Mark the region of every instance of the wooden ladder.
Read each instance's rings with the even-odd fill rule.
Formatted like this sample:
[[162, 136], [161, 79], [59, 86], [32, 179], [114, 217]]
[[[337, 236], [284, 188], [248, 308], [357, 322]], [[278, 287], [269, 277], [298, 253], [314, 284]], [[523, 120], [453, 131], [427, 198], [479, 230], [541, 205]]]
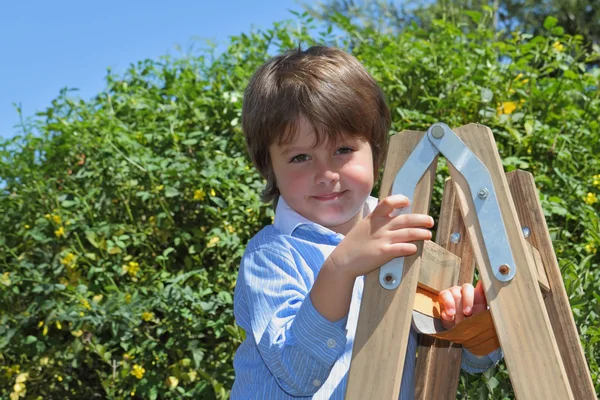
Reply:
[[[491, 130], [479, 124], [470, 124], [452, 130], [446, 124], [436, 123], [425, 132], [404, 131], [391, 138], [379, 199], [399, 193], [411, 198], [411, 206], [398, 212], [428, 214], [439, 153], [446, 157], [451, 177], [445, 184], [435, 243], [428, 241], [419, 243], [417, 253], [413, 256], [395, 259], [366, 276], [345, 399], [398, 399], [409, 333], [414, 315], [423, 318], [413, 308], [418, 287], [433, 291], [472, 281], [475, 263], [483, 284], [496, 333], [502, 349], [514, 391], [518, 399], [597, 399], [535, 187], [533, 176], [525, 171], [514, 171], [505, 175]], [[449, 342], [421, 335], [416, 366], [416, 397], [423, 399], [456, 399], [462, 348]]]

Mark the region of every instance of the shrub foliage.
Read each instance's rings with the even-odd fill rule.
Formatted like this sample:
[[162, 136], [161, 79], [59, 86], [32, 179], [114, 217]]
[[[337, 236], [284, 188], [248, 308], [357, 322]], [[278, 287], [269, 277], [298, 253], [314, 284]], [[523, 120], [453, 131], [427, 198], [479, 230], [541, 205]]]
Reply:
[[[492, 127], [506, 170], [521, 168], [534, 173], [596, 390], [600, 392], [599, 373], [600, 230], [599, 226], [600, 154], [600, 72], [587, 66], [600, 55], [585, 52], [581, 37], [565, 35], [552, 18], [546, 19], [546, 34], [538, 37], [516, 32], [501, 41], [487, 28], [489, 15], [468, 11], [473, 23], [458, 26], [439, 20], [427, 31], [413, 26], [394, 36], [356, 25], [340, 14], [334, 18], [335, 26], [318, 31], [306, 15], [296, 15], [296, 20], [232, 38], [226, 51], [218, 56], [210, 48], [176, 58], [140, 61], [121, 75], [108, 72], [105, 90], [86, 102], [72, 97], [67, 89], [42, 113], [23, 125], [24, 134], [0, 144], [0, 263], [0, 397], [5, 398], [227, 398], [233, 379], [232, 356], [245, 334], [233, 322], [232, 297], [240, 257], [249, 238], [273, 218], [271, 207], [260, 203], [259, 196], [263, 183], [246, 156], [240, 125], [241, 96], [250, 74], [272, 54], [303, 44], [333, 44], [350, 51], [364, 63], [386, 92], [393, 115], [393, 130], [411, 129], [424, 130], [436, 120], [457, 126], [476, 121]], [[512, 394], [506, 368], [502, 365], [478, 377], [461, 375], [460, 397], [503, 398]]]

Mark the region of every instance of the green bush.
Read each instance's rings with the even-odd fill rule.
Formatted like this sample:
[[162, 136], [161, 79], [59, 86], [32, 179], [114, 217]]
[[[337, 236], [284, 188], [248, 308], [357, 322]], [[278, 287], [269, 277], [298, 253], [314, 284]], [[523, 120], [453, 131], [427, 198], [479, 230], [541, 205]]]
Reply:
[[[0, 144], [0, 175], [5, 184], [0, 195], [0, 289], [0, 397], [5, 398], [227, 398], [233, 379], [232, 356], [245, 334], [233, 323], [232, 296], [240, 257], [249, 238], [272, 219], [273, 211], [258, 199], [263, 184], [247, 158], [239, 122], [242, 92], [251, 73], [271, 54], [302, 44], [325, 43], [348, 49], [364, 63], [386, 92], [393, 115], [393, 130], [424, 129], [438, 120], [456, 126], [476, 121], [492, 127], [506, 170], [521, 168], [534, 173], [594, 382], [599, 392], [600, 297], [598, 195], [600, 189], [599, 70], [587, 70], [586, 63], [600, 56], [583, 52], [581, 38], [566, 35], [548, 19], [546, 37], [515, 33], [510, 40], [500, 41], [486, 27], [487, 16], [470, 12], [473, 24], [457, 26], [438, 20], [429, 32], [414, 26], [393, 37], [354, 24], [338, 15], [335, 27], [318, 34], [306, 15], [264, 31], [255, 31], [232, 38], [229, 48], [217, 57], [211, 49], [192, 55], [139, 62], [121, 76], [108, 72], [106, 89], [89, 101], [73, 99], [65, 89], [47, 110], [25, 125], [25, 134]], [[460, 397], [496, 398], [512, 396], [506, 368], [502, 365], [478, 377], [461, 375]]]

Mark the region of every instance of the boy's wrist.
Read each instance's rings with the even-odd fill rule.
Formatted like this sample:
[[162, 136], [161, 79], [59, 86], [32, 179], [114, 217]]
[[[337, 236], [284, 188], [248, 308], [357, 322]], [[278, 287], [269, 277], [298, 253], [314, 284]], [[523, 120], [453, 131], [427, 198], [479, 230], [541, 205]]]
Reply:
[[326, 261], [324, 267], [324, 268], [328, 268], [329, 272], [342, 279], [347, 279], [353, 281], [358, 277], [354, 272], [353, 274], [352, 268], [347, 258], [341, 250], [339, 244], [338, 247], [331, 253], [329, 257]]

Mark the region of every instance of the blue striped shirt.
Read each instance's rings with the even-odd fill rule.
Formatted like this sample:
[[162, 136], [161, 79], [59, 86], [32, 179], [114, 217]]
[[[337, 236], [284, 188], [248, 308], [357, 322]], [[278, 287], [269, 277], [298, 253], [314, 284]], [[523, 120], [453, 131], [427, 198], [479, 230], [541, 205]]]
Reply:
[[[234, 358], [235, 379], [231, 395], [231, 399], [340, 399], [344, 398], [363, 288], [363, 276], [355, 280], [349, 314], [341, 320], [332, 322], [323, 317], [313, 306], [309, 293], [324, 261], [344, 237], [299, 215], [280, 196], [273, 225], [267, 226], [251, 239], [243, 256], [234, 295], [234, 311], [237, 324], [245, 330], [246, 338], [237, 351]], [[417, 346], [417, 333], [411, 328], [403, 372], [400, 399], [414, 399], [414, 371]], [[469, 372], [483, 372], [503, 356], [500, 351], [478, 358], [464, 349], [462, 367]], [[378, 200], [370, 196], [365, 203], [365, 215], [373, 210]]]

